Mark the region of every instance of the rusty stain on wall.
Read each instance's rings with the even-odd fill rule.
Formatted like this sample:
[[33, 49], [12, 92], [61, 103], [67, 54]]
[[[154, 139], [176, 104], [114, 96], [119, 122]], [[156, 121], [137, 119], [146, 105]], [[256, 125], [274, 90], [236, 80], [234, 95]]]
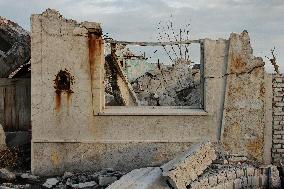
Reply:
[[59, 155], [57, 151], [52, 151], [51, 155], [51, 159], [52, 163], [55, 167], [58, 167], [60, 163], [60, 160]]
[[67, 69], [63, 70], [60, 70], [56, 76], [55, 80], [54, 81], [54, 86], [56, 95], [55, 100], [55, 105], [56, 103], [55, 110], [59, 112], [61, 108], [62, 94], [66, 94], [67, 96], [67, 108], [69, 109], [70, 102], [71, 96], [73, 92], [71, 88], [72, 84], [74, 84], [74, 78]]

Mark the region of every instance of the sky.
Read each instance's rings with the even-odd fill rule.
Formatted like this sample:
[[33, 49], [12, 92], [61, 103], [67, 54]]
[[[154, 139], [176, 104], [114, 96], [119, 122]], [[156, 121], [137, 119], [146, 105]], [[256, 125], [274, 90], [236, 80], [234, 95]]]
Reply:
[[102, 23], [103, 31], [116, 40], [143, 41], [156, 41], [157, 33], [157, 24], [161, 21], [166, 21], [173, 18], [175, 26], [181, 27], [186, 23], [190, 23], [190, 39], [210, 38], [214, 39], [223, 38], [229, 38], [231, 32], [239, 33], [246, 29], [249, 33], [251, 38], [251, 42], [255, 55], [263, 57], [267, 63], [266, 70], [271, 73], [273, 69], [269, 62], [264, 56], [271, 56], [270, 49], [276, 47], [276, 53], [281, 72], [284, 72], [284, 52], [284, 34], [284, 0], [0, 0], [0, 15], [16, 22], [27, 30], [30, 30], [30, 14], [38, 14], [49, 8], [58, 10], [64, 17], [81, 21], [92, 21]]

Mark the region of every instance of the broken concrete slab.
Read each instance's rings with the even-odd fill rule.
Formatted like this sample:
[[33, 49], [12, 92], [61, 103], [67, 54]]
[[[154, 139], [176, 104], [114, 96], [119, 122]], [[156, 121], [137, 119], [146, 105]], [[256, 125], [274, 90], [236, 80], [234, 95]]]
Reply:
[[163, 172], [163, 176], [165, 176], [171, 185], [176, 189], [186, 189], [187, 186], [199, 176], [203, 173], [203, 172], [217, 157], [215, 150], [211, 142], [207, 141], [202, 143], [201, 143], [194, 146], [194, 147], [187, 151], [183, 154], [176, 158], [163, 165], [161, 168]]
[[54, 178], [51, 178], [47, 179], [45, 183], [42, 185], [47, 188], [51, 188], [55, 186], [56, 184], [57, 186], [58, 181], [59, 183], [58, 179]]
[[[231, 154], [236, 154], [256, 159], [261, 162], [263, 161], [264, 147], [265, 105], [265, 94], [266, 96], [264, 61], [258, 57], [254, 57], [248, 33], [245, 31], [240, 34], [232, 33], [229, 40], [229, 49], [227, 70], [226, 77], [226, 84], [221, 131], [221, 140], [224, 146], [224, 149]], [[245, 117], [249, 115], [246, 119]]]
[[166, 182], [162, 176], [162, 170], [158, 167], [150, 167], [146, 168], [136, 169], [121, 177], [121, 179], [115, 182], [106, 189], [170, 189]]

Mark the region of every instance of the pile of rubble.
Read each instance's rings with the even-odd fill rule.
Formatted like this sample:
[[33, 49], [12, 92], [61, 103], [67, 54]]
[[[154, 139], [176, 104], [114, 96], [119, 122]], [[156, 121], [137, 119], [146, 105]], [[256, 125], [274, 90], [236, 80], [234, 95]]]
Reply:
[[255, 163], [247, 162], [238, 162], [231, 161], [235, 158], [230, 158], [230, 156], [220, 156], [215, 147], [209, 142], [205, 142], [195, 146], [183, 154], [160, 167], [151, 167], [134, 170], [124, 176], [119, 180], [110, 185], [107, 189], [172, 189], [170, 188], [179, 189], [205, 189], [209, 188], [220, 189], [230, 189], [253, 188], [281, 188], [281, 183], [279, 173], [276, 166], [268, 166], [262, 167]]
[[122, 175], [122, 173], [108, 169], [95, 173], [79, 173], [65, 172], [64, 175], [56, 177], [48, 178], [41, 177], [33, 175], [29, 172], [21, 173], [14, 173], [6, 169], [0, 169], [0, 180], [2, 184], [0, 186], [1, 189], [20, 189], [43, 188], [49, 188], [64, 189], [68, 188], [101, 189], [105, 188], [109, 185], [118, 180]]
[[173, 65], [169, 66], [157, 66], [157, 68], [146, 73], [131, 83], [135, 92], [140, 100], [141, 105], [150, 106], [194, 106], [199, 109], [201, 102], [201, 97], [200, 76], [199, 69], [192, 69], [190, 66], [191, 62], [188, 62], [182, 59], [178, 59]]
[[[127, 51], [119, 45], [112, 54], [108, 54], [105, 58], [105, 76], [104, 80], [105, 86], [106, 106], [116, 106], [131, 105], [131, 103], [126, 103], [128, 98], [133, 98], [134, 104], [144, 106], [190, 106], [194, 108], [199, 108], [201, 105], [201, 93], [200, 70], [198, 64], [192, 65], [192, 61], [187, 61], [183, 59], [178, 59], [171, 65], [167, 65], [160, 63], [151, 63], [147, 62], [147, 59], [143, 58], [143, 62], [138, 56], [131, 55], [137, 59], [131, 61], [135, 63], [130, 64], [130, 60], [123, 58], [124, 56], [129, 57], [130, 50]], [[129, 91], [132, 97], [125, 95], [125, 91]]]

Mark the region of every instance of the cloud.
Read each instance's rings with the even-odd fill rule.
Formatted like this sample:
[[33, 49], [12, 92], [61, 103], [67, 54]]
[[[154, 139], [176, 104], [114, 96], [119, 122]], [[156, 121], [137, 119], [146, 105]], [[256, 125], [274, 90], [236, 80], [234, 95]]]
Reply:
[[278, 0], [197, 0], [114, 0], [47, 0], [27, 0], [23, 1], [13, 0], [0, 0], [0, 11], [1, 15], [15, 21], [25, 28], [29, 30], [30, 26], [29, 18], [32, 13], [41, 13], [47, 8], [53, 8], [59, 10], [65, 17], [75, 19], [81, 21], [88, 20], [102, 23], [103, 30], [118, 40], [131, 40], [140, 41], [144, 40], [151, 41], [156, 40], [156, 26], [159, 21], [164, 20], [168, 20], [171, 14], [173, 15], [175, 26], [180, 27], [186, 23], [191, 23], [191, 38], [202, 38], [206, 37], [215, 38], [228, 38], [231, 32], [240, 32], [245, 29], [249, 31], [255, 54], [262, 56], [269, 55], [269, 50], [275, 46], [277, 50], [281, 71], [284, 72], [284, 55], [280, 54], [284, 51], [284, 26], [283, 22], [284, 14], [284, 0]]

